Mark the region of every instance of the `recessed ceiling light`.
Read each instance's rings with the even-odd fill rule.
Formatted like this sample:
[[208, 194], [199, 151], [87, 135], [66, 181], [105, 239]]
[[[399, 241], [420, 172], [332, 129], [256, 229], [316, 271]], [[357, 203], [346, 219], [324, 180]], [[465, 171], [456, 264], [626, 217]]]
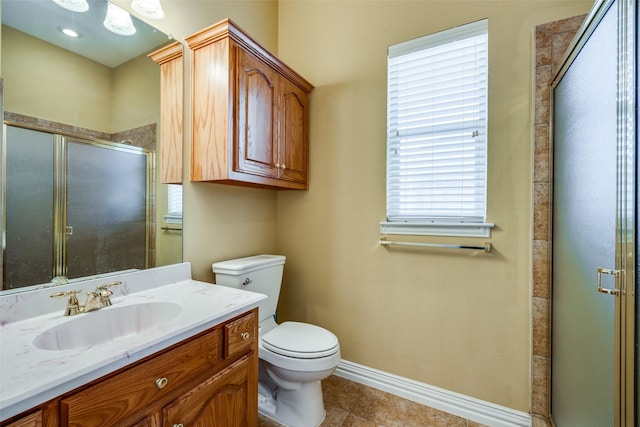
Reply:
[[79, 37], [79, 34], [75, 31], [69, 28], [59, 27], [59, 30], [64, 34], [69, 37], [75, 38]]

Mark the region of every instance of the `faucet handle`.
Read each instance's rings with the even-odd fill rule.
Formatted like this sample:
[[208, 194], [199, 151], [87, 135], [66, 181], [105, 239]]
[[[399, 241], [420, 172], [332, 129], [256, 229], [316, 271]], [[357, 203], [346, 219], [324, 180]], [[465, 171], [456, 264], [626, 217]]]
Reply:
[[95, 289], [106, 289], [112, 287], [118, 286], [122, 284], [122, 282], [120, 281], [115, 281], [110, 283], [100, 285]]
[[72, 290], [65, 292], [57, 292], [49, 296], [52, 298], [59, 298], [69, 296], [66, 309], [64, 315], [67, 316], [77, 315], [80, 311], [80, 307], [79, 302], [76, 295], [82, 291], [76, 290]]
[[57, 292], [50, 295], [51, 298], [58, 298], [66, 296], [72, 296], [82, 292], [83, 291], [77, 290], [70, 290], [72, 291], [62, 292]]
[[108, 289], [108, 288], [120, 285], [123, 283], [119, 281], [114, 282], [100, 285], [95, 289], [100, 295], [100, 302], [102, 307], [107, 307], [112, 305], [110, 297], [114, 293]]

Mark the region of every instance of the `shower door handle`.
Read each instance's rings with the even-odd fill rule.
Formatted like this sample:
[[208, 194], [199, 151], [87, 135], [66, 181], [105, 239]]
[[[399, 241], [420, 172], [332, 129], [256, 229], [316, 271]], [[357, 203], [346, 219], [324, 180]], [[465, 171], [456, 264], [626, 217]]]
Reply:
[[615, 280], [616, 285], [618, 283], [618, 279], [622, 274], [624, 270], [615, 270], [602, 268], [598, 267], [597, 270], [597, 291], [602, 293], [615, 296], [619, 296], [621, 292], [617, 287], [616, 289], [604, 288], [601, 285], [601, 278], [602, 274], [613, 275]]

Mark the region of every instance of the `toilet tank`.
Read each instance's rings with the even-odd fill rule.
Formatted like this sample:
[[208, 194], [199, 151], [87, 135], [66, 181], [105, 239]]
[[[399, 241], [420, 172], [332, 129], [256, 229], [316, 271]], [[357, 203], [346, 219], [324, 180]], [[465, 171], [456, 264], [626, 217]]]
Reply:
[[258, 255], [214, 263], [211, 268], [215, 274], [216, 285], [226, 286], [259, 293], [266, 295], [267, 299], [262, 301], [259, 306], [259, 314], [260, 322], [275, 315], [280, 291], [284, 265], [286, 257], [279, 255]]

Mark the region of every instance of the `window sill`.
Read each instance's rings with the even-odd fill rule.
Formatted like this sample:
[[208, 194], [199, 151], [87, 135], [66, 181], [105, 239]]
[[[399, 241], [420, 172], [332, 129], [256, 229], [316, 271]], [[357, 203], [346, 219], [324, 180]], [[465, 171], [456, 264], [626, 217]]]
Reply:
[[182, 216], [169, 215], [165, 215], [164, 218], [166, 224], [182, 224]]
[[476, 237], [491, 237], [491, 231], [494, 226], [494, 223], [458, 223], [454, 222], [448, 223], [427, 223], [387, 222], [380, 222], [380, 234], [418, 235], [441, 236]]

